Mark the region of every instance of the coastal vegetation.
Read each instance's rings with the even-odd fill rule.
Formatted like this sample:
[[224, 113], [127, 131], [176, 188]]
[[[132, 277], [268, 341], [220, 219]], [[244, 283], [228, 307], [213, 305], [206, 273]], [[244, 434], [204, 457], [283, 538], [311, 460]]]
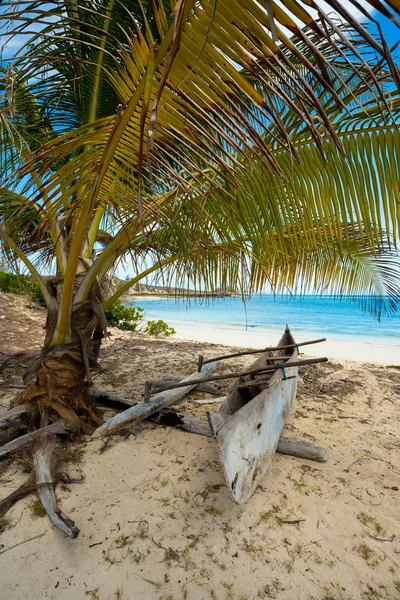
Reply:
[[40, 289], [37, 283], [28, 275], [6, 271], [0, 271], [0, 292], [11, 293], [23, 295], [28, 295], [35, 299], [39, 300], [43, 299]]
[[[362, 26], [339, 2], [330, 2], [340, 13], [343, 23], [338, 23], [317, 6], [318, 21], [296, 0], [283, 0], [284, 9], [269, 0], [265, 11], [256, 1], [177, 0], [169, 10], [163, 2], [104, 1], [84, 2], [6, 3], [2, 14], [10, 40], [20, 40], [19, 49], [1, 69], [1, 181], [0, 212], [4, 250], [25, 266], [38, 285], [48, 309], [45, 345], [30, 367], [31, 380], [15, 402], [37, 407], [40, 423], [60, 416], [70, 432], [96, 420], [94, 397], [88, 395], [91, 367], [97, 365], [92, 351], [107, 329], [105, 313], [131, 287], [157, 271], [210, 291], [220, 288], [238, 290], [244, 295], [269, 284], [274, 289], [296, 290], [296, 286], [337, 289], [340, 293], [378, 295], [393, 310], [398, 296], [395, 265], [400, 219], [399, 204], [399, 70], [385, 42]], [[137, 274], [110, 295], [105, 295], [103, 281], [124, 261], [131, 261]], [[53, 269], [54, 276], [46, 279], [41, 273], [44, 266]]]
[[159, 319], [159, 320], [148, 320], [145, 330], [144, 328], [144, 332], [155, 337], [169, 337], [177, 332], [164, 321]]
[[[144, 309], [139, 306], [132, 306], [126, 305], [120, 300], [116, 300], [105, 312], [105, 317], [108, 325], [116, 327], [124, 331], [136, 331], [143, 325], [144, 315]], [[145, 325], [143, 332], [151, 336], [158, 337], [168, 337], [176, 333], [174, 329], [167, 324], [163, 319], [156, 320], [148, 320]]]
[[109, 307], [105, 312], [105, 316], [108, 324], [119, 328], [126, 331], [136, 331], [138, 326], [142, 320], [144, 309], [140, 307], [126, 306], [118, 299], [114, 304]]

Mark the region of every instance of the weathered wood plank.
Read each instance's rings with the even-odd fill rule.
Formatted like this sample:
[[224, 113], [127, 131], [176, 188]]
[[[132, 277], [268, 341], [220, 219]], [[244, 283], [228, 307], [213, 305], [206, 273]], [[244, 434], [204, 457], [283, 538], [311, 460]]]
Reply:
[[[96, 429], [92, 436], [95, 438], [114, 433], [128, 424], [134, 422], [139, 422], [147, 418], [156, 412], [158, 412], [162, 409], [181, 402], [184, 397], [198, 384], [191, 384], [191, 381], [198, 379], [198, 372], [196, 371], [181, 382], [180, 386], [185, 382], [186, 386], [166, 391], [152, 397], [147, 404], [140, 403], [117, 415]], [[203, 366], [202, 375], [205, 376], [212, 372], [218, 364], [216, 362]]]

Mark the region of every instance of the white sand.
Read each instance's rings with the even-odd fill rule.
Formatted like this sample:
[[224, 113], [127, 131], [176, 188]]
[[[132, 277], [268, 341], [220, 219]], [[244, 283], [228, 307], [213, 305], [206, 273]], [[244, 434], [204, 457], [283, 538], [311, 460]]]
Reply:
[[[365, 341], [328, 338], [326, 342], [308, 346], [303, 350], [310, 356], [325, 356], [329, 358], [393, 365], [400, 365], [400, 341], [395, 344], [386, 343], [385, 338], [365, 338]], [[275, 329], [262, 328], [243, 330], [245, 329], [221, 327], [217, 325], [213, 326], [205, 326], [199, 323], [185, 324], [169, 321], [176, 331], [175, 338], [216, 344], [233, 345], [240, 347], [262, 348], [278, 342], [282, 332]], [[291, 329], [296, 341], [301, 342], [321, 338], [326, 336], [313, 332], [297, 334], [295, 329]]]
[[[62, 467], [73, 476], [86, 476], [82, 485], [56, 486], [60, 507], [82, 530], [77, 540], [66, 539], [45, 517], [35, 519], [29, 506], [36, 499], [33, 494], [20, 501], [8, 512], [0, 537], [0, 598], [10, 600], [268, 600], [395, 600], [400, 595], [400, 530], [399, 519], [400, 477], [399, 428], [400, 369], [345, 360], [302, 368], [295, 411], [285, 429], [285, 436], [309, 440], [329, 449], [329, 462], [322, 464], [278, 454], [254, 495], [245, 504], [235, 506], [225, 482], [214, 440], [146, 423], [130, 429], [133, 435], [112, 437], [105, 450], [103, 441], [84, 438], [73, 446], [78, 457]], [[103, 371], [95, 375], [96, 386], [140, 401], [145, 381], [169, 373], [188, 374], [194, 370], [199, 352], [209, 357], [232, 352], [233, 348], [172, 339], [155, 340], [143, 335], [114, 331], [100, 354]], [[26, 299], [3, 294], [0, 299], [4, 319], [0, 323], [0, 347], [4, 352], [42, 344], [44, 311], [26, 308]], [[1, 499], [12, 492], [29, 477], [18, 462], [4, 461], [0, 463]], [[235, 332], [234, 344], [255, 347], [278, 342], [279, 332], [273, 331], [262, 339]], [[198, 406], [194, 401], [206, 396], [194, 391], [181, 408], [205, 420], [205, 410], [218, 410], [218, 405]], [[228, 373], [249, 366], [252, 356], [219, 363], [217, 373]], [[384, 344], [369, 347], [368, 362], [382, 360]], [[1, 390], [0, 411], [7, 409], [16, 390]], [[221, 331], [198, 329], [207, 341], [224, 339]], [[18, 374], [18, 365], [1, 373], [4, 380]], [[322, 344], [315, 346], [315, 353], [331, 355]], [[179, 331], [188, 338], [191, 332]]]
[[[244, 505], [235, 505], [226, 486], [214, 440], [149, 424], [138, 425], [128, 439], [116, 435], [102, 454], [103, 441], [86, 439], [75, 447], [82, 452], [81, 462], [64, 465], [72, 476], [85, 475], [83, 485], [58, 486], [57, 493], [62, 510], [82, 529], [79, 538], [72, 541], [53, 528], [46, 517], [33, 518], [29, 505], [34, 495], [18, 502], [7, 514], [7, 525], [0, 538], [5, 553], [1, 555], [1, 597], [8, 600], [70, 600], [90, 598], [97, 600], [304, 600], [393, 600], [399, 596], [400, 579], [399, 472], [400, 467], [398, 398], [400, 386], [400, 370], [346, 361], [334, 361], [302, 371], [295, 411], [286, 428], [285, 435], [308, 440], [328, 448], [331, 456], [325, 465], [278, 454], [254, 495]], [[187, 374], [192, 370], [199, 352], [209, 356], [233, 351], [232, 347], [211, 346], [175, 340], [159, 341], [143, 336], [114, 333], [100, 360], [105, 370], [95, 381], [98, 386], [139, 400], [146, 379], [172, 372]], [[28, 478], [20, 465], [13, 463], [0, 475], [3, 483], [2, 498]], [[206, 406], [199, 407], [192, 401], [205, 396], [197, 391], [188, 398], [183, 409], [205, 419]], [[219, 364], [219, 373], [243, 367], [252, 359], [244, 358]], [[12, 392], [0, 399], [1, 408], [6, 408]], [[41, 538], [11, 547], [40, 534]]]

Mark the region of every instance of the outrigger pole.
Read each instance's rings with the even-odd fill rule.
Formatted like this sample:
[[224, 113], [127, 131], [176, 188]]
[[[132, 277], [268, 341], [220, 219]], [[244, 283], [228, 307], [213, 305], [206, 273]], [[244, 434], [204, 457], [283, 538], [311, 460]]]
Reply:
[[[282, 370], [283, 376], [285, 366], [283, 362], [266, 367], [230, 374], [216, 375], [193, 380], [189, 383], [193, 386], [211, 381], [217, 381], [236, 378], [263, 373], [273, 372], [280, 369]], [[320, 358], [306, 359], [298, 361], [292, 362], [288, 365], [288, 368], [318, 363], [327, 362], [328, 358], [324, 357]], [[178, 382], [178, 383], [166, 385], [163, 387], [157, 389], [157, 395], [165, 391], [182, 387], [187, 387], [188, 383], [186, 382]], [[152, 386], [154, 382], [150, 381], [145, 382], [144, 403], [148, 403], [150, 399]], [[286, 360], [291, 357], [288, 356], [272, 357], [272, 359], [279, 360]], [[297, 344], [290, 346], [295, 348]], [[211, 362], [206, 360], [205, 364]], [[285, 348], [283, 345], [279, 348]], [[214, 361], [218, 359], [213, 359]]]
[[200, 372], [203, 365], [215, 361], [225, 360], [234, 357], [264, 353], [268, 351], [273, 351], [287, 349], [296, 348], [307, 345], [310, 345], [326, 341], [326, 338], [321, 338], [315, 340], [307, 341], [300, 343], [296, 343], [292, 344], [273, 347], [268, 347], [261, 349], [248, 351], [244, 351], [236, 353], [221, 356], [205, 360], [203, 355], [199, 355], [198, 362], [198, 372]]

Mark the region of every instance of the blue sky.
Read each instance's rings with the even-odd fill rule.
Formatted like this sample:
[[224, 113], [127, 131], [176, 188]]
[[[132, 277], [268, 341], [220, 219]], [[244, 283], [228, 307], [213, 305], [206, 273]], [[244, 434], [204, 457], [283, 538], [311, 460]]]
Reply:
[[[380, 14], [375, 13], [374, 16], [381, 26], [385, 37], [390, 48], [399, 41], [400, 37], [400, 30], [390, 21], [384, 17]], [[398, 59], [400, 55], [400, 43], [399, 46], [395, 51], [395, 54]]]

